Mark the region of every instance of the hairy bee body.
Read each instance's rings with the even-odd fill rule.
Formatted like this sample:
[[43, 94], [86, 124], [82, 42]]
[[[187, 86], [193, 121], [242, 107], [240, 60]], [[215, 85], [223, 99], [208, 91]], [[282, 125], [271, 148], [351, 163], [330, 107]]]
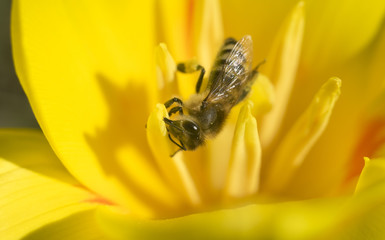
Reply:
[[230, 109], [227, 110], [228, 106], [224, 104], [220, 103], [209, 103], [202, 107], [202, 102], [195, 102], [195, 98], [194, 100], [189, 99], [185, 104], [185, 108], [189, 116], [191, 116], [194, 121], [199, 125], [202, 132], [204, 136], [208, 138], [212, 138], [219, 133], [224, 123]]
[[[169, 115], [179, 112], [179, 116], [174, 121], [167, 118], [164, 119], [170, 134], [169, 137], [171, 141], [181, 148], [178, 150], [193, 150], [204, 144], [206, 139], [215, 137], [221, 130], [229, 113], [234, 106], [245, 98], [250, 91], [257, 72], [257, 68], [251, 71], [252, 57], [252, 42], [251, 37], [247, 35], [238, 41], [231, 38], [226, 39], [216, 57], [210, 73], [206, 89], [200, 93], [200, 87], [204, 72], [203, 68], [201, 76], [197, 84], [197, 93], [193, 95], [184, 103], [179, 98], [174, 98], [165, 103], [167, 109], [174, 103], [178, 103], [179, 106], [171, 108]], [[173, 137], [180, 141], [179, 145], [173, 138]]]

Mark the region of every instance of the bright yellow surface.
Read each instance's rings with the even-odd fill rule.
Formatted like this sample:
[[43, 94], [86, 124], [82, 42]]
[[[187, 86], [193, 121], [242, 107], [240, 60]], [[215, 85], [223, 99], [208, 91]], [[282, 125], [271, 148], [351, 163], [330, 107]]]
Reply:
[[275, 150], [271, 161], [264, 170], [267, 172], [267, 178], [264, 183], [267, 192], [280, 192], [284, 191], [284, 188], [302, 164], [306, 156], [311, 148], [319, 138], [325, 129], [328, 123], [336, 102], [341, 94], [341, 80], [337, 78], [330, 78], [320, 89], [313, 99], [306, 111], [302, 114], [282, 140]]
[[264, 75], [260, 73], [259, 73], [257, 77], [256, 81], [252, 87], [252, 92], [251, 90], [249, 98], [253, 103], [253, 115], [254, 115], [258, 118], [262, 117], [265, 114], [269, 112], [272, 108], [276, 100], [275, 91], [274, 87], [269, 78], [268, 78]]
[[[152, 166], [153, 160], [148, 147], [145, 132], [145, 125], [149, 106], [153, 106], [151, 89], [155, 89], [155, 82], [154, 67], [152, 63], [154, 42], [153, 5], [151, 1], [141, 3], [122, 1], [112, 4], [101, 1], [68, 1], [64, 2], [48, 1], [15, 1], [13, 6], [12, 27], [13, 49], [17, 73], [29, 99], [37, 119], [53, 149], [63, 163], [76, 178], [94, 191], [108, 198], [112, 201], [127, 207], [135, 214], [150, 216], [155, 214], [149, 201], [164, 205], [168, 190]], [[130, 174], [134, 171], [139, 174]]]
[[[39, 239], [61, 239], [65, 236], [80, 239], [92, 239], [101, 235], [91, 217], [93, 210], [97, 205], [98, 197], [85, 189], [68, 173], [54, 154], [41, 132], [37, 130], [0, 130], [0, 238], [4, 240], [11, 239], [20, 239], [27, 234]], [[79, 221], [79, 227], [73, 227], [73, 222]], [[89, 222], [81, 222], [80, 219], [87, 219]], [[58, 228], [66, 233], [57, 232]], [[72, 218], [70, 222], [65, 221]]]
[[[298, 2], [297, 0], [276, 1], [250, 0], [237, 1], [227, 0], [223, 0], [221, 3], [222, 12], [224, 27], [224, 37], [233, 37], [238, 39], [247, 34], [251, 35], [254, 43], [253, 45], [254, 49], [254, 61], [259, 62], [268, 57], [268, 53], [271, 48], [276, 34], [283, 21]], [[264, 67], [261, 67], [261, 71], [263, 72]]]
[[165, 43], [160, 43], [155, 49], [155, 58], [157, 78], [157, 85], [159, 92], [158, 101], [165, 102], [170, 99], [170, 98], [176, 91], [177, 85], [175, 79], [175, 74], [177, 66], [173, 58], [169, 52], [167, 47]]
[[[147, 2], [120, 1], [112, 3], [97, 1], [69, 1], [61, 2], [16, 0], [13, 5], [12, 26], [13, 49], [17, 73], [43, 131], [55, 152], [68, 170], [84, 185], [106, 199], [123, 207], [125, 212], [113, 213], [108, 210], [99, 212], [100, 225], [109, 235], [124, 239], [135, 237], [164, 239], [213, 238], [239, 238], [304, 239], [334, 236], [354, 225], [361, 238], [366, 226], [360, 221], [370, 215], [384, 202], [382, 181], [374, 186], [367, 180], [368, 173], [360, 181], [361, 190], [351, 199], [324, 199], [325, 196], [341, 186], [360, 127], [359, 123], [364, 95], [360, 96], [368, 74], [373, 88], [374, 79], [382, 72], [381, 65], [373, 64], [372, 75], [362, 69], [373, 62], [365, 63], [370, 54], [356, 55], [374, 36], [383, 17], [385, 4], [379, 1], [363, 7], [354, 1], [327, 2], [307, 1], [305, 5], [296, 1], [273, 2], [265, 1], [183, 1]], [[284, 189], [296, 199], [311, 197], [324, 197], [320, 200], [247, 206], [243, 208], [210, 212], [161, 221], [148, 220], [154, 217], [167, 217], [206, 210], [223, 199], [223, 190], [226, 186], [230, 197], [246, 196], [258, 190], [254, 180], [259, 179], [260, 149], [257, 125], [249, 106], [242, 108], [238, 123], [234, 125], [240, 106], [234, 108], [223, 131], [215, 138], [195, 152], [181, 152], [173, 158], [168, 157], [177, 149], [168, 138], [163, 118], [168, 116], [164, 106], [156, 103], [179, 92], [185, 100], [193, 92], [196, 76], [181, 74], [174, 79], [175, 61], [191, 59], [195, 56], [207, 69], [219, 40], [230, 36], [238, 39], [246, 34], [253, 35], [255, 53], [254, 64], [269, 56], [265, 69], [274, 86], [268, 81], [256, 83], [255, 88], [265, 95], [257, 97], [251, 95], [251, 100], [265, 104], [267, 112], [275, 104], [278, 114], [265, 121], [271, 128], [270, 137], [283, 140], [272, 144], [278, 148], [262, 150], [262, 158], [277, 160], [279, 167], [274, 166], [266, 192]], [[329, 116], [339, 95], [339, 80], [333, 79], [320, 91], [308, 109], [301, 115], [320, 83], [330, 77], [331, 72], [347, 80], [343, 90], [346, 97], [336, 105], [337, 115]], [[64, 223], [92, 219], [90, 210], [63, 219]], [[166, 42], [174, 59], [163, 44], [153, 51], [160, 38]], [[43, 225], [53, 219], [33, 221], [32, 226]], [[383, 169], [372, 163], [375, 169], [374, 176], [381, 176]], [[374, 212], [375, 226], [382, 222], [380, 216]], [[221, 26], [220, 4], [223, 11], [224, 35]], [[318, 27], [318, 19], [323, 19], [326, 24]], [[258, 125], [261, 130], [269, 126], [263, 123]], [[17, 168], [11, 163], [4, 168]], [[321, 17], [318, 8], [325, 8]], [[374, 49], [384, 49], [379, 43]], [[138, 220], [139, 215], [147, 220]], [[282, 132], [278, 131], [282, 121]], [[343, 66], [338, 65], [347, 59]]]
[[[167, 111], [163, 104], [157, 104], [155, 109], [150, 115], [147, 124], [147, 136], [150, 146], [156, 157], [157, 165], [170, 186], [183, 197], [185, 202], [189, 205], [200, 205], [201, 200], [194, 181], [188, 168], [181, 154], [177, 154], [173, 157], [170, 157], [178, 148], [170, 141], [163, 118], [168, 117]], [[178, 208], [181, 207], [174, 203], [174, 208]]]
[[224, 199], [228, 198], [241, 199], [257, 193], [259, 189], [261, 164], [261, 159], [262, 151], [258, 133], [257, 122], [252, 113], [252, 101], [247, 101], [242, 107], [239, 114], [234, 134], [228, 171], [227, 184], [224, 191]]
[[[382, 233], [380, 217], [383, 212], [379, 206], [385, 203], [385, 195], [383, 194], [385, 169], [382, 158], [368, 161], [359, 183], [359, 188], [355, 196], [350, 199], [331, 199], [264, 205], [252, 205], [242, 208], [193, 215], [181, 218], [167, 220], [147, 221], [134, 219], [129, 216], [113, 211], [109, 208], [101, 208], [97, 215], [98, 222], [107, 235], [112, 236], [116, 239], [124, 239], [135, 237], [141, 239], [181, 239], [193, 239], [199, 236], [203, 239], [241, 237], [268, 237], [272, 239], [306, 239], [314, 237], [330, 237], [340, 239], [361, 239], [375, 236], [380, 237]], [[27, 239], [89, 239], [102, 238], [95, 224], [90, 210], [94, 207], [96, 203], [86, 203], [90, 200], [95, 200], [95, 196], [76, 185], [76, 181], [70, 176], [59, 163], [41, 134], [37, 131], [25, 130], [2, 130], [0, 134], [2, 171], [0, 177], [2, 194], [6, 193], [8, 197], [2, 197], [1, 210], [5, 218], [0, 218], [2, 239], [18, 239], [28, 233]], [[379, 231], [366, 231], [375, 227]], [[15, 148], [21, 148], [25, 151], [15, 151]], [[45, 226], [43, 225], [58, 220], [57, 222]]]
[[[299, 61], [299, 66], [293, 88], [282, 123], [282, 130], [277, 139], [282, 138], [306, 108], [319, 87], [324, 81], [332, 76], [337, 76], [344, 80], [343, 93], [330, 120], [328, 127], [310, 152], [303, 165], [288, 188], [293, 196], [312, 197], [324, 196], [337, 188], [343, 180], [344, 172], [350, 160], [362, 127], [362, 118], [365, 113], [363, 103], [372, 97], [372, 93], [378, 92], [378, 85], [382, 85], [384, 72], [383, 64], [384, 27], [382, 27], [382, 33], [378, 34], [384, 15], [384, 1], [373, 0], [363, 3], [359, 1], [313, 1], [305, 1], [305, 23], [303, 44]], [[268, 62], [260, 68], [262, 73], [266, 74], [271, 62], [270, 52], [280, 28], [298, 1], [260, 1], [246, 0], [241, 2], [224, 0], [221, 4], [223, 12], [223, 17], [225, 36], [234, 36], [238, 38], [248, 33], [253, 37], [254, 47], [254, 61], [258, 62], [265, 58]], [[261, 144], [265, 147], [264, 134], [264, 123], [260, 121]], [[275, 147], [264, 152], [264, 156], [271, 155]], [[271, 127], [273, 133], [278, 127], [272, 123]], [[369, 45], [374, 38], [378, 46]], [[374, 69], [368, 73], [364, 70], [368, 67]], [[282, 98], [281, 93], [278, 97]]]
[[382, 23], [385, 12], [385, 2], [380, 0], [372, 0], [363, 2], [359, 0], [340, 0], [338, 1], [330, 0], [324, 1], [307, 1], [307, 15], [308, 23], [305, 32], [302, 61], [303, 71], [317, 73], [324, 71], [332, 66], [339, 65], [343, 61], [355, 55], [366, 46], [376, 35]]
[[274, 40], [274, 43], [268, 57], [269, 64], [266, 68], [266, 74], [273, 83], [275, 87], [275, 93], [276, 99], [271, 111], [266, 116], [263, 120], [263, 127], [261, 130], [261, 138], [264, 147], [269, 146], [276, 138], [281, 126], [288, 102], [293, 86], [295, 80], [302, 47], [303, 37], [305, 25], [305, 6], [304, 2], [299, 2], [294, 8], [281, 27]]
[[[373, 0], [362, 2], [359, 0], [344, 0], [340, 1], [328, 0], [324, 1], [310, 0], [305, 1], [306, 9], [306, 22], [303, 51], [303, 57], [300, 64], [305, 68], [300, 71], [321, 73], [318, 70], [325, 70], [342, 62], [360, 51], [375, 37], [381, 25], [385, 10], [385, 2], [380, 0]], [[222, 0], [221, 4], [224, 27], [224, 35], [239, 38], [246, 34], [250, 34], [254, 42], [254, 56], [257, 61], [266, 58], [273, 44], [273, 40], [279, 28], [284, 20], [290, 12], [299, 1], [295, 0], [277, 1], [249, 0], [238, 1], [226, 0]]]
[[155, 4], [155, 19], [157, 23], [157, 41], [166, 43], [170, 50], [171, 54], [175, 57], [177, 61], [184, 61], [189, 60], [192, 56], [193, 28], [194, 24], [193, 20], [193, 16], [189, 9], [192, 8], [196, 11], [196, 6], [191, 2], [183, 0], [171, 0], [167, 1], [156, 1]]
[[383, 159], [374, 159], [365, 166], [364, 173], [361, 178], [362, 189], [352, 197], [323, 199], [271, 204], [251, 205], [244, 207], [197, 214], [174, 219], [151, 221], [139, 221], [127, 215], [121, 214], [106, 208], [100, 208], [97, 215], [103, 229], [108, 235], [113, 236], [117, 239], [128, 239], [132, 238], [141, 239], [238, 239], [352, 239], [381, 239], [384, 233], [383, 222], [383, 215], [385, 208], [385, 195], [383, 191], [385, 184], [385, 171]]
[[156, 9], [157, 37], [157, 42], [165, 42], [177, 62], [189, 61], [194, 58], [208, 70], [211, 66], [213, 59], [217, 52], [225, 37], [230, 37], [223, 35], [222, 15], [220, 6], [221, 6], [220, 0], [196, 0], [192, 1], [188, 0], [171, 0], [167, 1], [157, 1], [155, 4]]

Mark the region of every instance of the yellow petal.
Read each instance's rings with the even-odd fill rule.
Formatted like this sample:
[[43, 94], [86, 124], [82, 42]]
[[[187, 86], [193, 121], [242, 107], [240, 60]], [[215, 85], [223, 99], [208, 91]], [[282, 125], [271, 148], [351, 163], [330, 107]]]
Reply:
[[169, 47], [172, 54], [178, 62], [182, 61], [186, 61], [193, 58], [198, 58], [200, 64], [208, 69], [211, 65], [218, 50], [223, 40], [223, 34], [220, 4], [218, 0], [180, 1], [159, 1], [156, 6], [158, 11], [157, 21], [157, 25], [160, 41], [165, 42]]
[[365, 166], [359, 179], [355, 194], [345, 207], [343, 207], [342, 211], [345, 216], [349, 217], [348, 227], [340, 231], [342, 236], [337, 239], [382, 239], [385, 233], [383, 226], [384, 225], [385, 203], [385, 196], [384, 192], [385, 186], [385, 159], [381, 158], [373, 159], [365, 158]]
[[163, 118], [168, 118], [167, 110], [163, 104], [157, 104], [155, 109], [149, 116], [147, 124], [147, 136], [149, 144], [159, 167], [164, 177], [168, 182], [177, 191], [186, 198], [188, 203], [194, 205], [199, 205], [201, 200], [193, 179], [187, 167], [181, 154], [177, 154], [172, 157], [170, 157], [177, 149], [174, 144], [170, 141], [166, 127]]
[[[267, 58], [268, 52], [271, 48], [274, 39], [280, 26], [285, 18], [290, 12], [298, 1], [299, 0], [275, 1], [257, 1], [243, 0], [239, 1], [225, 0], [221, 2], [224, 27], [224, 37], [232, 37], [239, 39], [247, 34], [252, 36], [254, 48], [254, 55], [255, 63]], [[267, 61], [271, 61], [268, 58]]]
[[204, 0], [202, 1], [196, 1], [198, 11], [195, 12], [195, 17], [196, 21], [195, 25], [198, 39], [196, 41], [194, 46], [197, 46], [197, 56], [199, 63], [205, 67], [208, 73], [217, 53], [222, 44], [224, 39], [222, 18], [220, 5], [219, 0]]
[[[374, 87], [372, 92], [365, 93], [364, 88], [361, 94], [368, 97], [365, 99], [360, 99], [363, 107], [357, 106], [359, 114], [358, 121], [360, 129], [355, 131], [358, 131], [357, 137], [354, 142], [354, 148], [352, 156], [347, 159], [348, 168], [346, 180], [353, 182], [355, 182], [363, 169], [364, 165], [363, 157], [377, 158], [385, 156], [385, 109], [384, 105], [385, 97], [385, 91], [379, 92], [380, 89], [374, 90]], [[369, 89], [373, 87], [374, 86], [370, 86]]]
[[[85, 213], [95, 208], [97, 204], [105, 201], [82, 187], [65, 169], [52, 151], [41, 132], [37, 130], [3, 130], [0, 133], [0, 235], [2, 239], [20, 239], [26, 235], [44, 236], [48, 239], [62, 239], [56, 231], [48, 230], [40, 235], [41, 229], [50, 228], [49, 225], [67, 218], [71, 218], [75, 221], [81, 219]], [[88, 222], [79, 222], [79, 228], [74, 228], [71, 222], [60, 225], [62, 229], [66, 229], [66, 237], [77, 236], [81, 239], [92, 239], [101, 236], [93, 221], [92, 217], [88, 215]]]
[[193, 53], [192, 46], [193, 20], [194, 2], [174, 0], [169, 1], [157, 1], [155, 6], [157, 15], [156, 16], [158, 35], [160, 42], [165, 42], [170, 49], [171, 54], [174, 56], [177, 61], [184, 61], [192, 57]]
[[341, 202], [341, 200], [294, 202], [281, 204], [250, 205], [245, 207], [215, 211], [197, 214], [171, 219], [155, 221], [138, 220], [134, 219], [127, 215], [120, 214], [109, 209], [100, 208], [97, 215], [102, 228], [107, 234], [115, 239], [224, 239], [318, 239], [322, 239], [330, 233], [329, 231], [333, 225], [335, 217], [333, 213]]
[[[166, 186], [162, 187], [161, 194], [155, 193], [148, 183], [144, 184], [142, 174], [162, 184], [156, 171], [151, 169], [153, 164], [145, 133], [145, 125], [148, 114], [148, 106], [153, 106], [151, 89], [155, 90], [154, 66], [152, 66], [154, 41], [153, 22], [153, 6], [151, 1], [142, 3], [122, 1], [113, 4], [90, 1], [56, 2], [39, 0], [33, 3], [21, 0], [13, 3], [12, 18], [12, 36], [14, 57], [17, 73], [29, 99], [37, 119], [53, 149], [69, 171], [87, 187], [119, 204], [129, 207], [134, 212], [148, 216], [153, 215], [152, 199], [158, 199], [162, 202], [167, 194]], [[129, 175], [133, 170], [141, 174]], [[140, 171], [134, 168], [139, 165]]]
[[246, 102], [242, 108], [239, 114], [234, 135], [231, 155], [229, 163], [227, 183], [227, 187], [225, 189], [225, 198], [243, 198], [256, 193], [259, 188], [259, 176], [261, 165], [261, 148], [259, 139], [256, 119], [251, 114], [252, 102]]
[[327, 67], [338, 65], [343, 61], [357, 53], [365, 47], [376, 35], [382, 22], [385, 12], [385, 2], [373, 0], [364, 3], [358, 0], [348, 0], [338, 1], [329, 0], [325, 1], [308, 1], [308, 22], [304, 41], [302, 65], [304, 71], [308, 71], [317, 72], [322, 71]]
[[262, 143], [266, 146], [270, 145], [280, 128], [286, 109], [296, 75], [300, 55], [305, 24], [305, 17], [304, 2], [299, 2], [285, 22], [277, 36], [268, 58], [269, 62], [265, 73], [271, 80], [275, 86], [275, 90], [276, 100], [271, 112], [263, 119], [263, 127], [261, 130], [261, 135]]
[[[95, 210], [94, 209], [90, 210], [87, 210], [72, 214], [63, 218], [58, 219], [58, 220], [45, 225], [32, 232], [28, 234], [21, 239], [25, 240], [48, 239], [56, 240], [75, 239], [93, 240], [91, 239], [104, 239], [107, 237], [103, 234], [102, 234], [95, 220]], [[7, 238], [3, 238], [5, 240], [9, 238]], [[11, 239], [17, 239], [15, 238], [10, 238]]]
[[384, 157], [385, 155], [385, 144], [382, 145], [377, 149], [376, 154], [375, 156], [380, 157]]
[[378, 36], [373, 42], [370, 47], [369, 51], [367, 51], [370, 57], [369, 61], [367, 61], [368, 68], [369, 70], [368, 79], [364, 87], [368, 97], [371, 100], [381, 94], [385, 95], [385, 80], [384, 82], [385, 70], [381, 64], [385, 58], [385, 27], [384, 24], [378, 34]]
[[[241, 239], [328, 239], [382, 239], [384, 232], [383, 224], [385, 209], [385, 195], [383, 191], [385, 183], [383, 179], [365, 188], [352, 197], [341, 198], [317, 199], [303, 201], [272, 204], [254, 204], [243, 207], [202, 213], [166, 220], [139, 220], [118, 212], [111, 208], [99, 208], [97, 214], [100, 225], [107, 235], [117, 239]], [[384, 175], [382, 167], [374, 172]]]
[[356, 194], [362, 192], [378, 183], [383, 182], [385, 181], [385, 159], [373, 159], [365, 158], [365, 166], [360, 176], [356, 189]]
[[311, 148], [323, 132], [327, 125], [334, 106], [340, 94], [341, 80], [337, 78], [331, 78], [324, 84], [314, 98], [307, 110], [303, 113], [292, 127], [275, 151], [268, 171], [268, 177], [266, 181], [266, 191], [271, 191], [273, 192], [281, 190], [292, 176], [293, 174], [303, 162], [305, 157]]
[[349, 170], [348, 177], [357, 177], [362, 170], [364, 164], [362, 160], [363, 156], [374, 158], [385, 156], [385, 107], [384, 103], [385, 99], [385, 80], [384, 82], [385, 70], [382, 66], [385, 57], [385, 26], [383, 25], [377, 36], [366, 51], [360, 56], [362, 59], [360, 64], [365, 71], [363, 75], [366, 81], [362, 81], [362, 77], [353, 78], [353, 84], [357, 85], [358, 90], [353, 93], [356, 99], [355, 102], [351, 100], [349, 102], [358, 113], [357, 136], [354, 142], [354, 156], [348, 160]]

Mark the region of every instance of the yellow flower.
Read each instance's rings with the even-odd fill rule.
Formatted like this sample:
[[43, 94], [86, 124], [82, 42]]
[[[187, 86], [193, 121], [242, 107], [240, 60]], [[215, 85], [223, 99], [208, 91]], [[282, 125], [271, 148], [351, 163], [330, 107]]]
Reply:
[[[375, 1], [360, 5], [358, 1], [282, 1], [278, 3], [243, 1], [117, 1], [113, 2], [77, 1], [39, 1], [15, 0], [12, 11], [12, 41], [16, 70], [43, 132], [35, 130], [6, 129], [0, 130], [0, 235], [2, 239], [110, 239], [344, 239], [380, 239], [385, 233], [382, 226], [385, 206], [385, 148], [384, 69], [381, 65], [385, 54], [385, 32], [381, 24], [385, 11], [385, 2]], [[185, 100], [192, 94], [199, 71], [194, 71], [194, 63], [202, 64], [208, 70], [219, 47], [225, 37], [239, 38], [247, 34], [253, 36], [254, 64], [267, 59], [248, 99], [234, 108], [219, 136], [193, 152], [180, 152], [172, 158], [168, 156], [177, 149], [168, 138], [163, 119], [167, 114], [163, 102], [178, 93]], [[189, 61], [192, 68], [188, 73], [177, 70], [175, 62]]]

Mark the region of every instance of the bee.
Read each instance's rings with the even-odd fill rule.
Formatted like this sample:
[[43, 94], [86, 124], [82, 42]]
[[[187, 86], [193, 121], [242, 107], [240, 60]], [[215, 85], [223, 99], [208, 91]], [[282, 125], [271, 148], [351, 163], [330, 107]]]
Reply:
[[[252, 41], [251, 36], [247, 35], [237, 41], [232, 38], [226, 39], [217, 55], [208, 79], [207, 87], [204, 91], [200, 92], [205, 69], [199, 65], [201, 72], [196, 85], [196, 94], [192, 95], [185, 103], [180, 99], [175, 97], [164, 103], [165, 107], [169, 110], [169, 117], [173, 114], [180, 113], [175, 121], [168, 118], [163, 119], [166, 125], [169, 139], [180, 148], [170, 157], [182, 150], [194, 150], [205, 143], [206, 139], [215, 137], [220, 132], [231, 109], [246, 97], [250, 91], [256, 76], [258, 68], [263, 62], [252, 70]], [[182, 64], [177, 66], [182, 68]], [[173, 107], [171, 108], [172, 105], [178, 105]]]

